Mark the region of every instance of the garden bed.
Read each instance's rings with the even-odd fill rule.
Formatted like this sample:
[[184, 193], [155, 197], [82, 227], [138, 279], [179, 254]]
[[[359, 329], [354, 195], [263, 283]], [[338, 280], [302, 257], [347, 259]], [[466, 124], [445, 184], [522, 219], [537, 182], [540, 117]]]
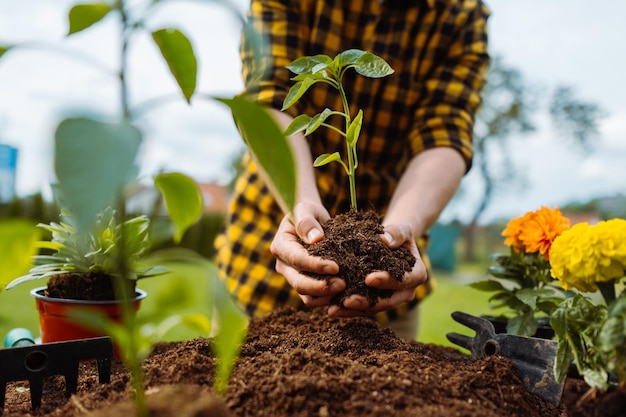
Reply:
[[[344, 416], [436, 416], [495, 417], [510, 416], [539, 417], [564, 416], [563, 410], [527, 392], [508, 360], [498, 356], [475, 361], [455, 349], [403, 340], [366, 318], [330, 319], [321, 310], [310, 313], [282, 309], [261, 320], [253, 320], [225, 398], [220, 402], [211, 392], [215, 362], [211, 353], [210, 340], [204, 339], [158, 344], [144, 365], [147, 397], [154, 416], [164, 417], [209, 416], [335, 417]], [[128, 374], [121, 363], [114, 360], [110, 384], [99, 384], [94, 363], [81, 363], [78, 392], [68, 400], [64, 396], [63, 377], [50, 378], [45, 385], [42, 406], [37, 416], [83, 416], [92, 414], [113, 417], [130, 415]], [[4, 415], [9, 417], [30, 415], [30, 399], [27, 382], [8, 383]], [[564, 398], [572, 401], [585, 390], [581, 383], [567, 385]], [[594, 414], [568, 413], [567, 415], [581, 417]]]

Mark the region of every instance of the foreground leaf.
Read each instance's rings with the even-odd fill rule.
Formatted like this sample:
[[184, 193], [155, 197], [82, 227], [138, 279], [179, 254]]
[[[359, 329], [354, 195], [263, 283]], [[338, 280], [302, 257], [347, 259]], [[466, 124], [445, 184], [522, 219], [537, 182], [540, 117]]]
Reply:
[[136, 173], [134, 161], [141, 141], [141, 133], [136, 127], [125, 123], [105, 123], [85, 118], [75, 118], [62, 121], [55, 132], [55, 170], [63, 204], [77, 217], [80, 227], [88, 227], [95, 219], [96, 214], [112, 203], [124, 186]]
[[197, 77], [197, 60], [192, 45], [187, 36], [177, 29], [167, 29], [163, 28], [152, 33], [153, 39], [159, 48], [171, 72], [182, 91], [185, 98], [189, 102], [196, 89]]
[[288, 141], [274, 120], [265, 108], [243, 97], [239, 96], [231, 99], [220, 98], [219, 101], [229, 106], [233, 114], [234, 119], [248, 148], [256, 162], [267, 175], [268, 185], [273, 190], [279, 201], [287, 211], [293, 212], [296, 193], [296, 175], [294, 158]]
[[195, 181], [186, 175], [179, 173], [166, 173], [155, 176], [155, 185], [164, 197], [166, 207], [175, 229], [174, 238], [175, 243], [180, 243], [184, 234], [188, 228], [197, 222], [201, 216], [203, 211], [203, 203], [201, 193]]
[[90, 4], [79, 4], [72, 7], [68, 15], [69, 23], [69, 35], [76, 33], [88, 28], [101, 20], [112, 10], [111, 6], [105, 3], [94, 3]]

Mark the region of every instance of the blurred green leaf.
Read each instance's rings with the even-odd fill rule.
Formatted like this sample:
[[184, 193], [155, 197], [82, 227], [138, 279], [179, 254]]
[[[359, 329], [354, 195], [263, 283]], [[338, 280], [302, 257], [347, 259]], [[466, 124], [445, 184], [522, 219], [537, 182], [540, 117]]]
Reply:
[[186, 175], [179, 173], [164, 173], [156, 176], [154, 181], [157, 188], [163, 195], [168, 212], [175, 229], [174, 241], [179, 244], [186, 230], [200, 219], [203, 211], [203, 202], [201, 193], [195, 181]]
[[294, 158], [289, 143], [275, 121], [264, 107], [258, 104], [254, 103], [243, 97], [239, 96], [231, 99], [222, 98], [217, 99], [230, 107], [235, 121], [248, 148], [257, 163], [268, 176], [269, 185], [278, 195], [287, 210], [293, 211], [296, 193], [296, 175]]
[[215, 338], [213, 348], [218, 361], [215, 378], [215, 390], [222, 395], [226, 392], [227, 384], [240, 351], [241, 346], [245, 338], [248, 322], [248, 317], [235, 303], [232, 297], [228, 292], [221, 281], [215, 278], [215, 285], [214, 289], [215, 303], [218, 313], [218, 320], [219, 332]]
[[69, 35], [79, 32], [89, 27], [103, 19], [111, 10], [113, 10], [111, 6], [105, 3], [92, 3], [90, 4], [78, 4], [72, 7], [68, 15], [69, 23]]
[[71, 118], [61, 122], [55, 133], [55, 170], [63, 204], [78, 218], [79, 226], [84, 228], [89, 226], [95, 219], [96, 214], [112, 203], [123, 187], [136, 173], [134, 162], [141, 140], [141, 132], [134, 126], [124, 123], [105, 123], [85, 118]]
[[537, 323], [534, 317], [532, 310], [527, 310], [524, 314], [516, 316], [508, 320], [507, 327], [507, 333], [519, 335], [524, 336], [531, 336], [535, 334], [537, 330]]
[[177, 29], [165, 28], [153, 32], [152, 37], [159, 48], [161, 53], [169, 67], [170, 71], [174, 77], [187, 101], [190, 102], [191, 98], [195, 91], [197, 80], [197, 60], [192, 45], [187, 36]]
[[6, 52], [10, 50], [12, 46], [0, 45], [0, 57], [2, 57]]
[[503, 285], [499, 282], [494, 280], [484, 280], [482, 281], [474, 282], [469, 284], [470, 287], [481, 291], [496, 291], [503, 290], [505, 289]]
[[38, 252], [37, 242], [41, 239], [41, 231], [37, 228], [33, 222], [23, 219], [14, 218], [16, 219], [4, 219], [0, 220], [0, 257], [0, 292], [5, 289], [6, 284], [15, 278], [27, 273], [32, 263], [32, 259]]

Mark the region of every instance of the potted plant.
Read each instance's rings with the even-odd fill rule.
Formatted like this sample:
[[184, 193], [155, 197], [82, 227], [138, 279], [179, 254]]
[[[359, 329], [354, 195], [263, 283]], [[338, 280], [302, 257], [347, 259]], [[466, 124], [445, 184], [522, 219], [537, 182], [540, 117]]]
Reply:
[[505, 332], [519, 335], [552, 338], [554, 333], [549, 324], [550, 315], [567, 294], [550, 275], [550, 261], [549, 252], [553, 241], [564, 231], [570, 228], [569, 220], [556, 208], [542, 207], [509, 221], [502, 233], [506, 238], [504, 244], [510, 247], [510, 254], [495, 253], [491, 257], [497, 263], [489, 268], [490, 279], [472, 283], [470, 286], [479, 290], [493, 293], [490, 299], [491, 309], [502, 310], [499, 316], [487, 315], [498, 332]]
[[[39, 248], [54, 251], [50, 254], [39, 254], [34, 257], [34, 265], [27, 274], [14, 280], [7, 285], [7, 290], [31, 280], [48, 279], [47, 286], [33, 289], [31, 293], [36, 300], [36, 304], [40, 319], [41, 338], [43, 343], [84, 338], [95, 336], [93, 332], [71, 321], [71, 309], [78, 307], [96, 306], [111, 317], [121, 318], [121, 304], [126, 296], [130, 295], [134, 310], [138, 309], [141, 301], [147, 295], [143, 290], [136, 288], [136, 280], [143, 277], [158, 275], [168, 271], [161, 267], [146, 268], [140, 265], [140, 257], [146, 253], [150, 244], [148, 233], [149, 219], [143, 215], [119, 222], [115, 210], [108, 206], [104, 211], [98, 214], [92, 230], [85, 233], [78, 227], [76, 217], [66, 209], [60, 213], [61, 223], [39, 224], [38, 226], [50, 232], [52, 237], [51, 241], [43, 240], [39, 242]], [[118, 266], [122, 255], [129, 270], [125, 277], [120, 277]], [[124, 285], [122, 290], [115, 282], [116, 277], [129, 279], [118, 279], [118, 283]]]

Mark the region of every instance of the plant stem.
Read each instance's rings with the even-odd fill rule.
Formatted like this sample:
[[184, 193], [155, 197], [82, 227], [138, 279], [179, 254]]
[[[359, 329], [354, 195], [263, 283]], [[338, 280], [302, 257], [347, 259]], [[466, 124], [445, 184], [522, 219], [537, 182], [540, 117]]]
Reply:
[[128, 61], [128, 47], [130, 30], [128, 22], [128, 17], [126, 13], [124, 2], [125, 1], [121, 0], [119, 4], [119, 10], [121, 17], [122, 25], [121, 32], [122, 30], [121, 37], [122, 43], [120, 53], [120, 69], [119, 73], [120, 85], [120, 95], [124, 121], [130, 120], [131, 113], [130, 110], [128, 92], [128, 88], [126, 80], [126, 76]]
[[[348, 172], [350, 192], [351, 203], [351, 207], [354, 212], [358, 211], [356, 195], [355, 174], [355, 155], [352, 149], [350, 144], [346, 140], [346, 147], [348, 159]], [[351, 123], [350, 111], [345, 92], [342, 86], [339, 82], [339, 90], [343, 105], [346, 118], [346, 135]]]

